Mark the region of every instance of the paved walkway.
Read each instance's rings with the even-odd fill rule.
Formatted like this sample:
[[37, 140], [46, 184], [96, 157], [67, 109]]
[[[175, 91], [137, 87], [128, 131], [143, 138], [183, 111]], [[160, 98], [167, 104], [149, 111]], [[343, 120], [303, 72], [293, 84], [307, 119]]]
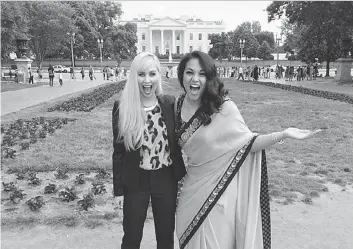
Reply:
[[[54, 80], [54, 87], [50, 87], [47, 85], [13, 91], [10, 91], [1, 93], [1, 116], [18, 111], [31, 106], [69, 94], [91, 88], [107, 83], [108, 81], [104, 80], [100, 74], [96, 74], [97, 79], [92, 81], [79, 79], [75, 81], [68, 79], [69, 74], [65, 74], [63, 86], [58, 85], [58, 82]], [[289, 84], [319, 90], [348, 94], [353, 96], [353, 84], [339, 84], [331, 79], [320, 78], [316, 80], [308, 81], [286, 81], [283, 79], [266, 79], [260, 78], [259, 81], [279, 83], [282, 84]]]
[[353, 83], [351, 84], [339, 84], [332, 79], [319, 78], [315, 80], [309, 81], [308, 80], [300, 81], [292, 80], [294, 81], [285, 81], [285, 79], [273, 79], [275, 78], [268, 79], [260, 78], [259, 81], [266, 82], [270, 82], [284, 84], [288, 85], [301, 86], [307, 88], [318, 90], [328, 91], [337, 93], [341, 93], [353, 96]]
[[58, 78], [54, 78], [54, 86], [49, 88], [49, 85], [45, 85], [32, 88], [28, 88], [14, 91], [2, 92], [0, 96], [1, 100], [1, 116], [11, 113], [16, 112], [25, 108], [36, 105], [40, 103], [54, 99], [65, 95], [80, 91], [98, 86], [110, 82], [103, 79], [102, 75], [95, 74], [97, 79], [90, 81], [87, 76], [85, 80], [80, 79], [74, 80], [69, 81], [69, 75], [64, 73], [63, 86], [60, 86], [58, 82]]

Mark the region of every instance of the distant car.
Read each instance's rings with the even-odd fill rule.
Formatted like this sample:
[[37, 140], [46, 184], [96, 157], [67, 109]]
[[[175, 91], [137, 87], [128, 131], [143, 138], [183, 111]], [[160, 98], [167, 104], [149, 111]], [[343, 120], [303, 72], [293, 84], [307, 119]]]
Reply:
[[59, 73], [61, 72], [66, 73], [70, 71], [70, 68], [68, 67], [63, 66], [59, 65], [55, 65], [54, 68], [54, 72], [59, 72]]

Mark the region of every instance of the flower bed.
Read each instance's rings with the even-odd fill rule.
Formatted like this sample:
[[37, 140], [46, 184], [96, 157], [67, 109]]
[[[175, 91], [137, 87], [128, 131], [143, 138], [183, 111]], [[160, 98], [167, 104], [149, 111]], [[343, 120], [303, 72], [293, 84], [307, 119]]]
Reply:
[[15, 158], [16, 154], [16, 149], [24, 150], [29, 148], [30, 144], [36, 143], [38, 139], [45, 138], [48, 133], [54, 133], [56, 129], [59, 129], [70, 121], [75, 121], [76, 119], [61, 118], [49, 119], [42, 117], [37, 118], [32, 118], [31, 120], [27, 120], [19, 119], [12, 123], [8, 125], [1, 125], [1, 136], [2, 140], [1, 147], [2, 152], [1, 155], [1, 161], [5, 158]]
[[350, 103], [348, 104], [353, 104], [353, 97], [345, 94], [340, 93], [336, 93], [328, 91], [318, 90], [307, 88], [300, 86], [287, 85], [278, 83], [268, 82], [254, 81], [251, 83], [256, 84], [265, 85], [267, 86], [284, 89], [284, 90], [298, 92], [305, 94], [312, 95], [318, 97], [329, 99], [336, 100], [343, 102]]
[[88, 93], [85, 93], [77, 97], [61, 103], [49, 108], [48, 107], [48, 112], [59, 111], [63, 111], [67, 112], [72, 111], [85, 112], [89, 112], [98, 106], [103, 103], [115, 94], [119, 92], [123, 89], [126, 80], [125, 80], [118, 83], [114, 83], [100, 87]]

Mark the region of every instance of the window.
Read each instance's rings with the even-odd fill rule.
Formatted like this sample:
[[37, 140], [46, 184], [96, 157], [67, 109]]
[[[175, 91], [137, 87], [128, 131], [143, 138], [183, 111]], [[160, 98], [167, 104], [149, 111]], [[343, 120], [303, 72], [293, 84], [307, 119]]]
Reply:
[[202, 40], [202, 34], [199, 34], [199, 40]]
[[145, 33], [142, 33], [142, 40], [145, 40]]
[[159, 54], [159, 46], [156, 46], [155, 49], [155, 53], [158, 54]]
[[190, 53], [193, 52], [193, 46], [191, 46], [190, 45], [189, 50]]
[[142, 46], [142, 52], [145, 52], [146, 50], [146, 46]]
[[176, 40], [180, 40], [180, 33], [179, 33], [177, 34], [176, 35]]
[[193, 40], [193, 33], [188, 34], [190, 35], [190, 40]]
[[176, 46], [177, 55], [178, 54], [180, 54], [180, 46]]

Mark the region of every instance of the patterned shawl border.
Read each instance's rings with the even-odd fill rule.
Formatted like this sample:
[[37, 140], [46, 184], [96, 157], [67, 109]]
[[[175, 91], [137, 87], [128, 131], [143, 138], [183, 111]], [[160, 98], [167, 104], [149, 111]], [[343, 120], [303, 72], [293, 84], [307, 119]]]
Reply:
[[261, 172], [261, 177], [260, 198], [260, 203], [261, 215], [262, 223], [263, 245], [263, 249], [271, 249], [271, 230], [270, 209], [270, 203], [268, 187], [268, 179], [267, 168], [266, 155], [265, 150], [262, 150]]
[[198, 108], [198, 109], [190, 119], [189, 121], [183, 124], [182, 125], [181, 114], [181, 107], [186, 95], [184, 92], [179, 98], [177, 104], [177, 117], [176, 134], [178, 138], [179, 136], [178, 143], [181, 148], [186, 144], [188, 140], [198, 128], [202, 125], [201, 118], [202, 110], [202, 106]]
[[217, 185], [204, 203], [201, 208], [179, 240], [180, 249], [184, 249], [187, 244], [196, 232], [203, 222], [216, 203], [224, 192], [236, 174], [239, 170], [245, 159], [250, 151], [251, 147], [257, 136], [255, 136], [251, 139], [239, 150], [226, 171]]

